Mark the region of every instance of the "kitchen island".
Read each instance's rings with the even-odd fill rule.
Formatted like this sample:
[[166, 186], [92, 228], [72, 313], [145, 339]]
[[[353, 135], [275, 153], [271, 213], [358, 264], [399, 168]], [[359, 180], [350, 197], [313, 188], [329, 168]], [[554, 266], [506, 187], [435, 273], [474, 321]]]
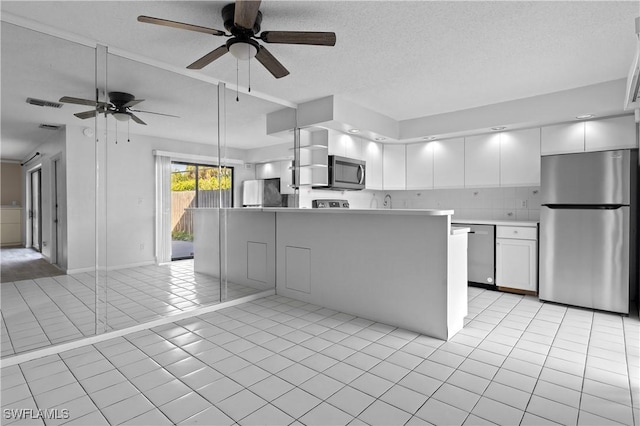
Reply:
[[[451, 210], [372, 210], [263, 208], [259, 209], [223, 209], [221, 220], [227, 224], [227, 277], [230, 282], [262, 288], [275, 287], [277, 294], [368, 319], [396, 326], [445, 340], [461, 329], [467, 312], [467, 228], [451, 228]], [[219, 211], [215, 209], [194, 209], [195, 271], [218, 275], [218, 254], [217, 240]]]

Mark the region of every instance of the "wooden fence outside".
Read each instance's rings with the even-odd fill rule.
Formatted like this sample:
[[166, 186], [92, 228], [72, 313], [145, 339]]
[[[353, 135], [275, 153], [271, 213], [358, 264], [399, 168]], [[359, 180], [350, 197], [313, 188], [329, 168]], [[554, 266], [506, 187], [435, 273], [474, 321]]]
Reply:
[[[184, 211], [188, 208], [196, 207], [196, 191], [172, 191], [171, 196], [171, 222], [172, 232], [184, 232], [193, 235], [193, 226], [192, 215], [190, 211]], [[199, 190], [199, 207], [210, 207], [214, 208], [220, 205], [219, 191], [215, 190]], [[222, 196], [222, 203], [223, 207], [231, 207], [231, 190], [224, 190]]]

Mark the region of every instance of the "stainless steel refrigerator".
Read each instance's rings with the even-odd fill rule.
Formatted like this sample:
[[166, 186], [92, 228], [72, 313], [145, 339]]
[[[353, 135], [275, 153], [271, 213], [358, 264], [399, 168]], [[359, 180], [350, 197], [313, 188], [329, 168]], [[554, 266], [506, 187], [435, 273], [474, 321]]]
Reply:
[[637, 284], [635, 263], [636, 227], [636, 187], [638, 163], [637, 149], [557, 155], [541, 157], [541, 192], [542, 202], [540, 222], [540, 272], [539, 299], [576, 306], [628, 314], [630, 299], [634, 298]]

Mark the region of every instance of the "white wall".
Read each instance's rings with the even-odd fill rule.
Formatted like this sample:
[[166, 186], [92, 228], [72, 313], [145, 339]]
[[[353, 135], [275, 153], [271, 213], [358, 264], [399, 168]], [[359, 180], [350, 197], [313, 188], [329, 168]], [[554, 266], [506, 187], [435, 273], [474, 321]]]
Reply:
[[[214, 146], [131, 134], [129, 143], [125, 133], [118, 134], [117, 143], [111, 127], [107, 143], [107, 267], [116, 268], [153, 263], [155, 258], [155, 158], [152, 151], [157, 150], [183, 154], [216, 157], [218, 148]], [[95, 264], [95, 150], [93, 138], [87, 138], [82, 133], [82, 127], [69, 127], [67, 132], [68, 187], [69, 259], [68, 269], [73, 272], [93, 269]], [[243, 160], [244, 151], [228, 148], [227, 157]], [[235, 167], [237, 179], [246, 173], [241, 165]]]

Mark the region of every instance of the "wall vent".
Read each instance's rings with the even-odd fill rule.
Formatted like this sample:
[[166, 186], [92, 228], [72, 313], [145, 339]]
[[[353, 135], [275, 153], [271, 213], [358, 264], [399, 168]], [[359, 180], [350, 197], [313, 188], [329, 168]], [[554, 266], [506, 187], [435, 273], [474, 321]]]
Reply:
[[26, 102], [32, 105], [55, 108], [60, 108], [64, 105], [61, 103], [55, 102], [38, 99], [32, 98], [28, 98], [27, 97]]
[[63, 126], [57, 125], [45, 124], [41, 124], [40, 123], [39, 128], [43, 129], [52, 130], [58, 130]]

